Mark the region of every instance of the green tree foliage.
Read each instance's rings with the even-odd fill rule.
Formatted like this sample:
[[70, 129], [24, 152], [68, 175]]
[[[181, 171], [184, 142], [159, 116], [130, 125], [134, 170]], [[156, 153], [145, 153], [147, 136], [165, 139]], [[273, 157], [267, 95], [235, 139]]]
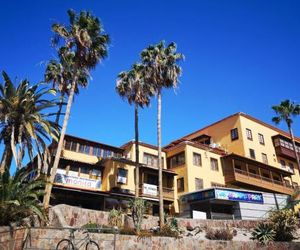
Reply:
[[132, 213], [132, 217], [136, 231], [139, 233], [141, 229], [143, 218], [148, 206], [147, 202], [144, 199], [140, 198], [136, 198], [129, 201], [129, 208], [130, 208]]
[[2, 174], [0, 174], [0, 225], [4, 226], [13, 223], [21, 224], [24, 218], [33, 218], [33, 216], [37, 216], [41, 221], [46, 221], [46, 215], [42, 205], [38, 199], [43, 196], [44, 191], [45, 181], [41, 180], [29, 181], [28, 179], [31, 173], [26, 171], [26, 169], [22, 168], [16, 172], [14, 176], [10, 176], [8, 169]]
[[46, 99], [48, 94], [55, 94], [54, 90], [47, 88], [42, 88], [41, 84], [30, 85], [28, 80], [22, 80], [16, 87], [12, 82], [8, 75], [4, 72], [2, 72], [4, 83], [0, 83], [0, 142], [3, 142], [5, 147], [1, 162], [1, 172], [3, 173], [5, 169], [9, 169], [13, 158], [15, 159], [17, 168], [21, 168], [23, 158], [26, 151], [32, 161], [34, 149], [38, 152], [38, 157], [42, 158], [42, 154], [47, 148], [46, 141], [50, 141], [51, 137], [57, 139], [58, 137], [58, 129], [54, 122], [50, 120], [51, 113], [47, 113], [49, 108], [55, 107], [58, 103], [54, 100], [50, 100]]

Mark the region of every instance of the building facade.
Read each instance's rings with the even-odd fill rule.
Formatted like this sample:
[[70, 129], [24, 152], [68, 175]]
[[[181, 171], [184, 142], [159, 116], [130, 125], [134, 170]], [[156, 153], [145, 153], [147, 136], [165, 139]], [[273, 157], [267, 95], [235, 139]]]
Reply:
[[[206, 218], [243, 218], [242, 214], [246, 214], [259, 203], [261, 212], [272, 207], [282, 207], [287, 196], [292, 194], [298, 187], [300, 183], [299, 172], [290, 139], [288, 134], [272, 126], [243, 113], [237, 113], [174, 141], [164, 147], [162, 153], [163, 175], [163, 194], [165, 211], [176, 213], [185, 216], [192, 216], [193, 212], [206, 213]], [[135, 187], [135, 144], [131, 141], [120, 147], [117, 147], [67, 135], [65, 141], [53, 189], [54, 197], [51, 201], [52, 204], [63, 203], [101, 210], [108, 210], [118, 207], [126, 209], [129, 200], [134, 197]], [[140, 169], [139, 174], [139, 196], [146, 200], [150, 203], [149, 214], [158, 215], [158, 181], [157, 148], [151, 144], [140, 143], [139, 152]], [[263, 198], [258, 202], [250, 197], [274, 197], [272, 201], [268, 198]], [[295, 137], [298, 153], [300, 155], [300, 139]], [[214, 194], [214, 198], [206, 196]], [[261, 216], [256, 212], [256, 217]], [[222, 193], [223, 197], [217, 194]]]

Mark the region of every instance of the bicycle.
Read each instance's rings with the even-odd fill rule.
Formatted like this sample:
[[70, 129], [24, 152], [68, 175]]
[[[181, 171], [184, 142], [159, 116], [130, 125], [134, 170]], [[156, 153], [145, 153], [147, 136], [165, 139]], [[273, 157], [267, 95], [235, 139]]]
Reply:
[[56, 247], [56, 250], [77, 250], [81, 248], [84, 244], [86, 241], [85, 249], [88, 250], [100, 250], [99, 246], [96, 242], [91, 239], [88, 231], [85, 231], [82, 233], [87, 235], [82, 239], [80, 239], [75, 245], [75, 237], [74, 232], [78, 229], [70, 229], [70, 233], [69, 238], [61, 239], [63, 240], [59, 241]]

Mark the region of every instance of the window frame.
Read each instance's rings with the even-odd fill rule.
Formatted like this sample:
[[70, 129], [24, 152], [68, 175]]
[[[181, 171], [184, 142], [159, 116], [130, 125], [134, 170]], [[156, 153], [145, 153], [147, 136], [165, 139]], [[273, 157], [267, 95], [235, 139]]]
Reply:
[[[256, 158], [255, 150], [251, 148], [249, 148], [249, 152], [250, 158], [255, 160]], [[253, 155], [250, 153], [253, 152]]]
[[[218, 159], [211, 157], [210, 158], [210, 169], [213, 171], [217, 171], [218, 173], [219, 169], [219, 166]], [[214, 162], [217, 164], [215, 165], [211, 164]], [[216, 169], [213, 168], [217, 167], [216, 168]]]
[[248, 128], [246, 128], [246, 135], [247, 139], [253, 141], [252, 130]]
[[[204, 187], [204, 183], [202, 178], [197, 178], [196, 176], [195, 181], [195, 191], [202, 190]], [[198, 180], [201, 184], [201, 188], [197, 188], [197, 182]]]
[[[262, 157], [262, 161], [264, 164], [268, 164], [268, 159], [267, 154], [263, 153], [261, 153]], [[264, 159], [264, 157], [265, 157], [265, 158]]]
[[[117, 184], [126, 185], [128, 184], [128, 169], [121, 167], [119, 167], [118, 170], [117, 177], [117, 181], [116, 179]], [[126, 183], [122, 182], [118, 182], [120, 181], [118, 180], [120, 175], [120, 171], [124, 171], [126, 174], [126, 178], [125, 176], [126, 180]], [[121, 177], [125, 178], [122, 176], [121, 176]]]
[[231, 129], [230, 133], [231, 135], [231, 141], [238, 140], [239, 139], [238, 128], [235, 128]]
[[[193, 152], [193, 165], [198, 167], [202, 167], [202, 157], [200, 153]], [[195, 164], [198, 162], [194, 159], [197, 159], [194, 157], [199, 157], [199, 164]]]
[[264, 135], [260, 133], [258, 133], [258, 138], [259, 142], [261, 145], [265, 145]]
[[[177, 179], [177, 192], [184, 192], [184, 177], [181, 177]], [[179, 185], [180, 182], [182, 185]]]

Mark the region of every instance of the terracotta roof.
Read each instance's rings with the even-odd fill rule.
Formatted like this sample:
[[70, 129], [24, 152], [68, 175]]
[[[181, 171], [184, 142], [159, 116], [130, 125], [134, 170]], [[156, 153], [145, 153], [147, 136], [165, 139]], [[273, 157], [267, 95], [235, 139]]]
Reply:
[[[142, 146], [150, 148], [156, 150], [158, 150], [158, 147], [154, 145], [143, 142], [139, 142], [139, 145]], [[133, 140], [130, 141], [121, 146], [120, 148], [124, 149], [128, 146], [135, 144], [135, 141]], [[165, 152], [164, 148], [162, 148], [162, 151]]]

